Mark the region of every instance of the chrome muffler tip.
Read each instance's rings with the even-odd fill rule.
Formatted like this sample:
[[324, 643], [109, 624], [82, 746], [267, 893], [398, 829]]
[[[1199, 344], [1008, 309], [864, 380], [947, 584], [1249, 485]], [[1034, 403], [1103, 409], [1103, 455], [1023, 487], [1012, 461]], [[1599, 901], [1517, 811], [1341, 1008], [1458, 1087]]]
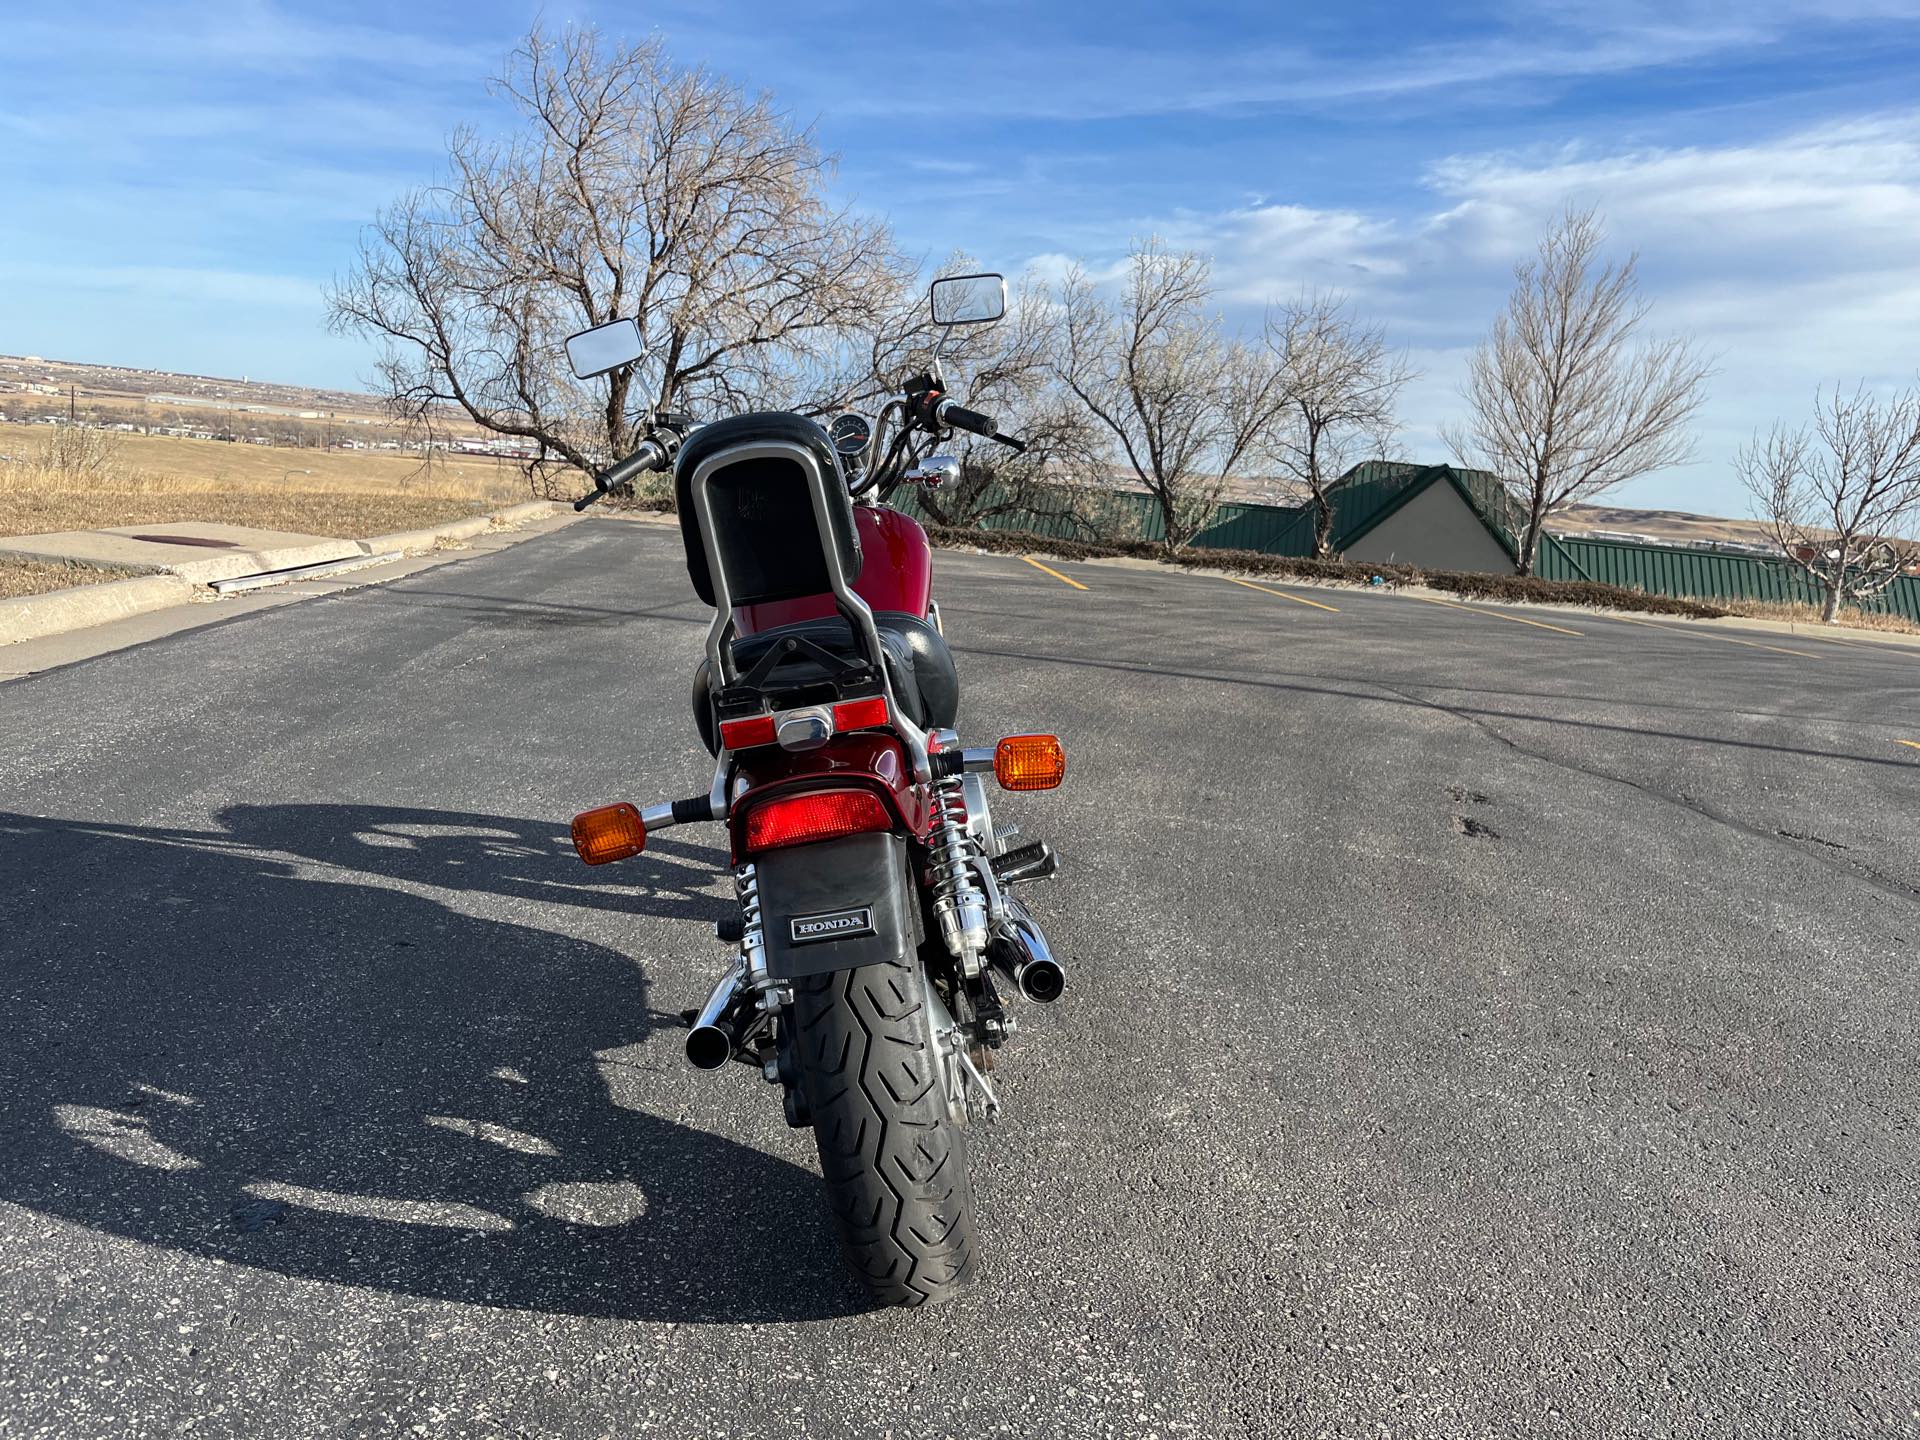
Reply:
[[732, 1034], [720, 1024], [704, 1024], [695, 1026], [689, 1033], [685, 1043], [686, 1060], [694, 1069], [706, 1071], [717, 1070], [728, 1064], [737, 1048]]
[[1060, 999], [1065, 987], [1065, 969], [1053, 956], [1037, 924], [1014, 901], [1012, 922], [1000, 931], [988, 954], [996, 968], [1012, 980], [1022, 997], [1037, 1003], [1050, 1004]]
[[698, 1011], [689, 1013], [690, 1029], [684, 1044], [687, 1062], [696, 1070], [711, 1071], [724, 1067], [740, 1049], [751, 1013], [751, 993], [744, 987], [745, 964], [737, 960], [714, 986], [706, 1001]]
[[1064, 969], [1049, 957], [1044, 959], [1035, 959], [1019, 967], [1016, 981], [1023, 996], [1038, 1003], [1052, 1003], [1060, 998], [1065, 986]]

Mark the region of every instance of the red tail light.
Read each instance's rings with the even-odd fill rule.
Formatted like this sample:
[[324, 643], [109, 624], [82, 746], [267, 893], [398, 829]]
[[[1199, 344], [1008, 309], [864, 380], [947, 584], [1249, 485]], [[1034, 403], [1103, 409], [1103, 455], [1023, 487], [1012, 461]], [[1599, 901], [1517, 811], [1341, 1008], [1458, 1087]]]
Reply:
[[836, 733], [886, 726], [889, 722], [888, 703], [883, 695], [836, 703], [831, 710]]
[[775, 743], [777, 731], [775, 717], [769, 714], [722, 722], [720, 726], [721, 745], [726, 749], [737, 751]]
[[861, 789], [816, 791], [764, 801], [749, 811], [745, 821], [743, 844], [745, 854], [844, 837], [851, 834], [890, 831], [894, 822], [884, 802], [873, 792]]
[[[729, 751], [739, 751], [775, 744], [778, 739], [780, 722], [794, 711], [746, 717], [722, 722], [719, 729], [721, 745]], [[887, 726], [890, 722], [889, 706], [885, 696], [872, 696], [833, 704], [830, 714], [834, 733], [844, 733]]]

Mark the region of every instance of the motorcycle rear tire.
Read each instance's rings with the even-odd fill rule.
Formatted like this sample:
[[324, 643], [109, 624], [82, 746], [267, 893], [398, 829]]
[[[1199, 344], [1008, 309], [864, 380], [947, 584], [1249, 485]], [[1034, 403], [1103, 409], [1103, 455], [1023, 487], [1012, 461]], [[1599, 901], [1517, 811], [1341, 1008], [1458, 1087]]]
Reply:
[[963, 1128], [950, 1116], [929, 1033], [923, 972], [917, 964], [883, 963], [797, 980], [790, 1012], [800, 1086], [811, 1115], [830, 1207], [847, 1261], [875, 1301], [907, 1307], [950, 1299], [973, 1281], [977, 1248]]

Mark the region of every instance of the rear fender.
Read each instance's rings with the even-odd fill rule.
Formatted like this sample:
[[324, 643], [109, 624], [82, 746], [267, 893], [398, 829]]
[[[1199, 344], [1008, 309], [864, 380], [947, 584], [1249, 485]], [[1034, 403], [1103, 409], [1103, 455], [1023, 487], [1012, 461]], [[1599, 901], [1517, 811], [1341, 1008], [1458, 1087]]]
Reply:
[[795, 979], [884, 962], [906, 964], [914, 961], [919, 941], [919, 916], [911, 886], [905, 839], [895, 834], [871, 833], [763, 852], [755, 860], [768, 974], [773, 979]]
[[925, 835], [931, 822], [923, 790], [914, 781], [911, 759], [899, 738], [883, 730], [837, 735], [815, 750], [793, 753], [769, 745], [737, 756], [730, 789], [735, 797], [729, 811], [734, 860], [748, 858], [744, 841], [746, 816], [758, 802], [795, 790], [869, 786], [882, 795], [904, 828], [912, 834]]

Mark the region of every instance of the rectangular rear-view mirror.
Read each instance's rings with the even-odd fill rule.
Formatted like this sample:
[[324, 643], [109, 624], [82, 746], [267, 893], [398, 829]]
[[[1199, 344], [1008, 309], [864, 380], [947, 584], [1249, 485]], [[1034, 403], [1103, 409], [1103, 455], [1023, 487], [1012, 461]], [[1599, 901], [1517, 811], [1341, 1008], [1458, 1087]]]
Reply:
[[933, 323], [941, 327], [993, 322], [1005, 314], [1006, 285], [1004, 277], [996, 272], [935, 279], [930, 290]]
[[565, 343], [572, 370], [579, 379], [590, 378], [642, 358], [645, 350], [636, 320], [626, 317], [569, 336]]

